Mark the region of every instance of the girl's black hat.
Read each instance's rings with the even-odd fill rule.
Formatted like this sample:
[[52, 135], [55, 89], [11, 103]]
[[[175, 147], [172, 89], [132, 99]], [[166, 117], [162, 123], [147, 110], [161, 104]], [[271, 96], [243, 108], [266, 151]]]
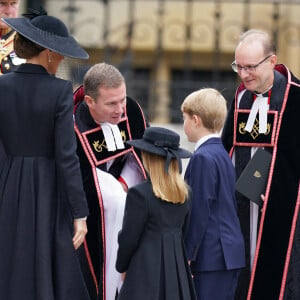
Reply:
[[170, 162], [172, 158], [176, 158], [179, 164], [180, 170], [181, 172], [181, 158], [188, 158], [193, 154], [185, 149], [179, 147], [180, 137], [177, 133], [171, 130], [165, 128], [159, 127], [148, 127], [145, 131], [142, 138], [128, 141], [126, 143], [138, 149], [155, 154], [161, 156], [166, 157], [166, 173]]

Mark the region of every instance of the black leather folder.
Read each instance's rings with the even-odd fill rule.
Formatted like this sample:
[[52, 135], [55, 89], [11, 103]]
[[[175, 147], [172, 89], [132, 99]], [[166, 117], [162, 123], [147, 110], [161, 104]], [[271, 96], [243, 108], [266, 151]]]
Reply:
[[261, 199], [261, 194], [265, 193], [268, 176], [272, 157], [271, 153], [259, 147], [253, 156], [238, 179], [236, 183], [236, 190], [243, 195], [260, 206], [264, 205]]

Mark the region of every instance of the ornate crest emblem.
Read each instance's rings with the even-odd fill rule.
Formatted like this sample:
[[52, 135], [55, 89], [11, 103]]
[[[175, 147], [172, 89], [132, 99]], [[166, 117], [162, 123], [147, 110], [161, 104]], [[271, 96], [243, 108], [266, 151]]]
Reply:
[[[259, 122], [257, 118], [256, 118], [254, 123], [253, 128], [250, 134], [254, 141], [259, 135]], [[246, 131], [245, 130], [246, 122], [240, 122], [239, 125], [239, 129], [238, 129], [240, 134], [245, 134], [248, 132]], [[271, 125], [269, 122], [267, 125], [267, 130], [264, 134], [265, 136], [269, 135], [271, 129]]]
[[[107, 147], [104, 137], [101, 143], [100, 140], [96, 140], [92, 142], [93, 147], [94, 149], [97, 153], [101, 153], [104, 149], [107, 149]], [[126, 132], [123, 130], [120, 131], [123, 142], [125, 143], [127, 139], [126, 136]]]
[[105, 142], [104, 138], [101, 144], [99, 140], [97, 140], [92, 143], [93, 147], [96, 152], [101, 153], [103, 149], [103, 148], [107, 148]]

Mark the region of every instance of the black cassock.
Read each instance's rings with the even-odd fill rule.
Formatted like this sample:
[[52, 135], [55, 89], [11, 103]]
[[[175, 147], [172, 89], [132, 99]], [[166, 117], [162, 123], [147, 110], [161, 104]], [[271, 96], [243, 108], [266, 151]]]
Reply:
[[[106, 239], [110, 238], [105, 236], [105, 228], [104, 205], [98, 181], [96, 167], [106, 172], [106, 163], [111, 160], [114, 161], [108, 172], [118, 179], [120, 175], [126, 160], [126, 156], [131, 153], [142, 170], [143, 170], [142, 164], [138, 152], [126, 144], [124, 149], [118, 149], [113, 152], [107, 151], [105, 139], [100, 125], [95, 123], [90, 114], [87, 106], [83, 100], [84, 98], [83, 87], [81, 87], [74, 93], [75, 109], [75, 129], [77, 137], [77, 152], [79, 157], [84, 187], [89, 207], [90, 214], [87, 220], [88, 232], [84, 246], [79, 249], [79, 256], [84, 276], [90, 295], [91, 299], [105, 299], [106, 292], [105, 289], [105, 254]], [[141, 138], [147, 125], [142, 109], [136, 101], [127, 96], [126, 112], [118, 126], [122, 136], [123, 141]]]
[[[299, 137], [300, 83], [284, 65], [277, 65], [275, 69], [275, 79], [272, 89], [270, 104], [270, 110], [268, 114], [268, 124], [270, 128], [268, 135], [261, 134], [257, 135], [252, 132], [246, 137], [243, 127], [246, 121], [245, 114], [248, 115], [247, 111], [237, 111], [237, 97], [244, 88], [242, 84], [237, 91], [236, 98], [232, 103], [227, 120], [223, 129], [222, 138], [225, 147], [231, 155], [238, 155], [239, 149], [263, 146], [272, 153], [272, 162], [265, 194], [264, 209], [259, 219], [257, 245], [251, 274], [250, 272], [249, 252], [245, 254], [248, 261], [248, 268], [242, 272], [237, 290], [236, 299], [245, 300], [248, 292], [248, 299], [300, 299], [300, 225], [298, 220], [299, 198], [299, 182], [300, 166], [299, 151], [300, 141]], [[245, 240], [245, 245], [249, 249], [249, 200], [243, 199], [238, 195], [239, 216]], [[241, 100], [247, 96], [247, 90]], [[251, 107], [243, 107], [247, 110]], [[237, 162], [235, 167], [239, 167]]]

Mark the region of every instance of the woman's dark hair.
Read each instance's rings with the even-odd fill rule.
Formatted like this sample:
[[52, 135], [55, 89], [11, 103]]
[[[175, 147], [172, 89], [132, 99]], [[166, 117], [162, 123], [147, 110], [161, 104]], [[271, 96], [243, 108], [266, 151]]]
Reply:
[[34, 43], [18, 33], [16, 33], [14, 40], [14, 50], [18, 57], [26, 59], [29, 59], [37, 55], [42, 51], [46, 49], [42, 47], [35, 43]]

